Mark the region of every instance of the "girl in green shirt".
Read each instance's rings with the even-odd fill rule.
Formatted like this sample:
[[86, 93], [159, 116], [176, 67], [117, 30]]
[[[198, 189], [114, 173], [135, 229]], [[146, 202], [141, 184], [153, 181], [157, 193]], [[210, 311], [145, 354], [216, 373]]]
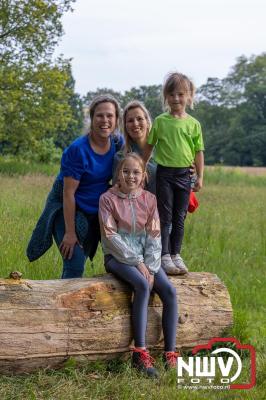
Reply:
[[204, 158], [203, 153], [204, 147], [200, 123], [186, 112], [187, 105], [193, 108], [193, 103], [195, 92], [195, 86], [189, 78], [181, 73], [176, 72], [168, 75], [163, 88], [163, 98], [167, 111], [156, 118], [151, 129], [144, 154], [144, 160], [148, 160], [155, 147], [154, 158], [158, 165], [156, 176], [156, 192], [161, 225], [162, 245], [162, 266], [168, 274], [186, 274], [188, 270], [180, 254], [184, 231], [184, 223], [188, 208], [191, 185], [191, 180], [189, 168], [194, 161], [196, 167], [197, 177], [193, 189], [196, 193], [202, 188], [203, 182]]

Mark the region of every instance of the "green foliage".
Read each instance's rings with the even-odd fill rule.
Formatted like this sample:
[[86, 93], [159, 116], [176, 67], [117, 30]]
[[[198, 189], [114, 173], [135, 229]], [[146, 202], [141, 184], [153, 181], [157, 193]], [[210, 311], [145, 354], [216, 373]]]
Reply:
[[151, 115], [152, 119], [153, 119], [157, 116], [162, 113], [162, 101], [161, 94], [162, 86], [158, 85], [144, 86], [144, 85], [137, 88], [132, 87], [130, 91], [126, 91], [123, 97], [123, 106], [125, 106], [129, 101], [134, 100], [138, 100], [144, 103]]
[[24, 0], [20, 1], [12, 0], [10, 1], [2, 1], [0, 5], [0, 28], [1, 50], [0, 81], [0, 153], [10, 153], [19, 155], [25, 153], [35, 141], [49, 138], [61, 132], [76, 124], [77, 117], [71, 103], [74, 96], [74, 85], [68, 84], [72, 78], [69, 60], [58, 59], [52, 62], [52, 51], [62, 33], [62, 27], [61, 18], [64, 12], [70, 9], [71, 0], [54, 0], [49, 2], [41, 0]]
[[68, 73], [68, 78], [65, 86], [67, 91], [69, 92], [68, 101], [68, 105], [71, 111], [71, 118], [68, 123], [65, 129], [59, 129], [53, 134], [55, 145], [63, 149], [69, 145], [74, 139], [81, 135], [83, 126], [84, 115], [83, 114], [83, 103], [80, 95], [74, 92], [75, 81], [74, 81], [70, 67]]
[[0, 19], [1, 23], [0, 28], [1, 53], [2, 59], [6, 64], [17, 64], [18, 60], [25, 65], [36, 63], [38, 60], [49, 59], [55, 46], [63, 32], [61, 18], [64, 12], [68, 11], [73, 0], [2, 0], [0, 4]]
[[24, 155], [24, 159], [38, 163], [44, 163], [48, 164], [55, 163], [59, 163], [60, 159], [61, 159], [62, 153], [61, 149], [55, 146], [54, 139], [52, 138], [44, 138], [39, 141], [35, 140], [33, 142], [29, 148], [29, 150], [24, 152], [23, 157]]
[[[0, 109], [2, 117], [2, 126], [0, 129], [0, 141], [3, 152], [11, 152], [14, 154], [22, 154], [34, 140], [39, 140], [48, 135], [51, 136], [60, 128], [66, 128], [72, 117], [70, 108], [68, 101], [71, 94], [70, 90], [66, 88], [66, 82], [68, 78], [69, 65], [67, 61], [58, 60], [57, 64], [41, 63], [36, 66], [24, 68], [18, 65], [8, 68], [4, 67], [0, 69], [0, 79], [4, 80], [6, 87], [0, 90]], [[16, 80], [19, 75], [19, 81]]]
[[227, 165], [246, 165], [261, 166], [266, 165], [266, 155], [265, 151], [266, 143], [266, 53], [262, 53], [261, 55], [248, 58], [244, 56], [239, 57], [236, 64], [226, 78], [220, 80], [217, 78], [209, 78], [206, 84], [199, 88], [199, 103], [194, 114], [201, 122], [204, 129], [204, 133], [206, 146], [206, 162], [211, 164], [216, 163], [223, 163]]

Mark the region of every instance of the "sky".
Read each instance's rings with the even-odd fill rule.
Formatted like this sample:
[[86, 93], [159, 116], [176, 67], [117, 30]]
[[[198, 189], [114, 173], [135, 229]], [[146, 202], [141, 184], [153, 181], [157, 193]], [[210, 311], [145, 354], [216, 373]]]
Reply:
[[74, 11], [64, 15], [63, 20], [64, 34], [56, 51], [55, 55], [63, 54], [65, 58], [71, 58], [76, 91], [82, 95], [97, 88], [108, 88], [123, 92], [142, 85], [161, 84], [168, 72], [177, 70], [191, 77], [197, 87], [205, 83], [208, 77], [224, 78], [236, 62], [237, 57], [244, 55], [248, 57], [266, 52], [266, 0], [260, 0], [136, 0], [132, 1], [118, 0], [77, 0], [73, 5]]

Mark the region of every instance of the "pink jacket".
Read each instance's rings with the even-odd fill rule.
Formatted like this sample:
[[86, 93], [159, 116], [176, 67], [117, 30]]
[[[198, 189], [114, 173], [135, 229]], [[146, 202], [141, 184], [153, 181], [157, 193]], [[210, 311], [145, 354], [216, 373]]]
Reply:
[[142, 189], [133, 194], [125, 194], [119, 191], [116, 187], [113, 187], [100, 197], [99, 208], [99, 216], [101, 231], [101, 238], [103, 251], [105, 255], [110, 254], [114, 256], [119, 262], [134, 266], [138, 264], [143, 261], [151, 273], [155, 273], [159, 270], [161, 261], [161, 247], [160, 224], [157, 208], [156, 197], [151, 193]]

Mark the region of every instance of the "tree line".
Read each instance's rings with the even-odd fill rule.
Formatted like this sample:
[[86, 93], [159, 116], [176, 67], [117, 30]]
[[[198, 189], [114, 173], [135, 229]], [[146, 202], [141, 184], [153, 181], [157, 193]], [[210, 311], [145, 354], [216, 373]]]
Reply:
[[[135, 87], [122, 93], [109, 88], [100, 88], [95, 91], [90, 91], [83, 97], [75, 92], [75, 84], [71, 69], [71, 61], [60, 57], [53, 60], [53, 51], [63, 33], [61, 18], [65, 12], [70, 10], [74, 0], [1, 0], [0, 11], [0, 153], [26, 157], [46, 162], [60, 156], [61, 152], [72, 140], [83, 132], [84, 115], [83, 110], [95, 95], [103, 93], [112, 93], [117, 99], [123, 108], [128, 101], [138, 99], [144, 103], [154, 118], [162, 112], [161, 85], [155, 85]], [[198, 88], [196, 106], [191, 112], [202, 124], [206, 147], [205, 156], [207, 164], [266, 166], [266, 53], [249, 57], [243, 56], [238, 58], [226, 77], [222, 79], [208, 78], [206, 83]]]

